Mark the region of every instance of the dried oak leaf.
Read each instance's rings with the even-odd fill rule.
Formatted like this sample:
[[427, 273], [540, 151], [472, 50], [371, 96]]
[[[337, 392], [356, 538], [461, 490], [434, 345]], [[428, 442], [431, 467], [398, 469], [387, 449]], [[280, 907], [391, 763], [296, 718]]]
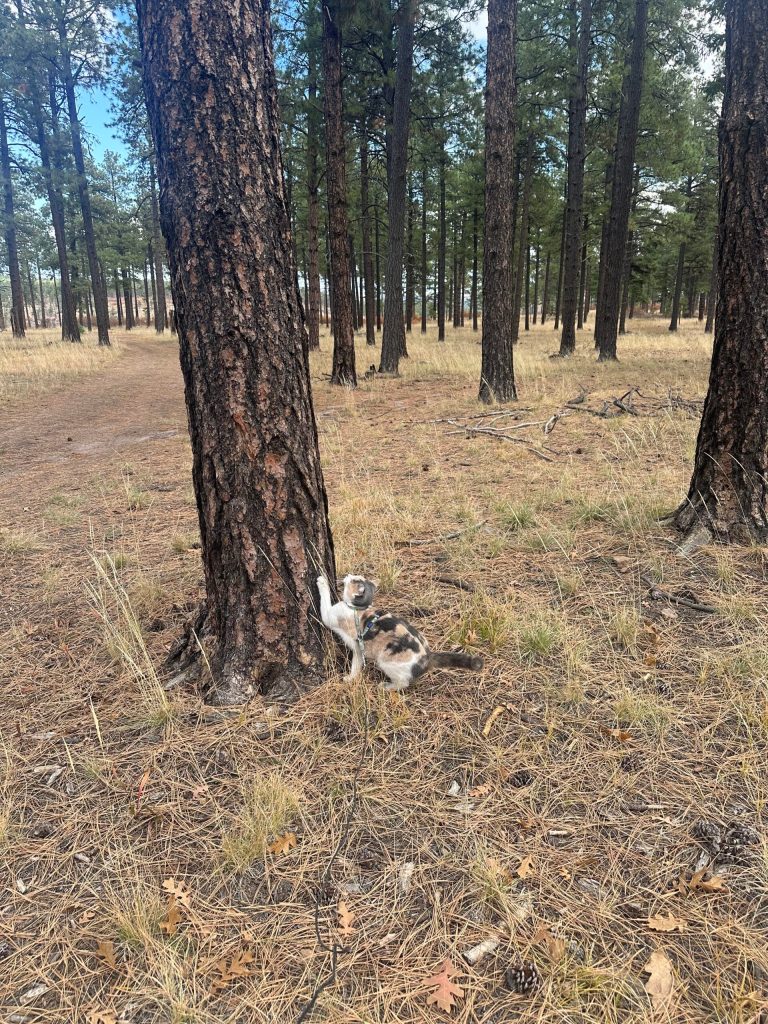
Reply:
[[689, 880], [682, 873], [679, 878], [678, 889], [681, 895], [686, 895], [692, 892], [701, 892], [707, 894], [728, 892], [723, 878], [716, 874], [711, 874], [709, 867], [705, 866], [692, 874]]
[[622, 743], [630, 742], [634, 738], [632, 733], [618, 728], [609, 728], [605, 726], [600, 726], [599, 731], [601, 735], [614, 739]]
[[468, 796], [475, 798], [483, 797], [488, 795], [492, 792], [493, 788], [491, 784], [485, 783], [472, 788], [468, 792]]
[[521, 861], [515, 872], [516, 876], [522, 879], [527, 878], [533, 871], [533, 860], [532, 856], [526, 856]]
[[565, 941], [553, 935], [550, 929], [542, 925], [537, 930], [533, 937], [533, 942], [544, 945], [552, 958], [557, 960], [561, 959], [564, 954], [566, 949], [566, 945]]
[[456, 1004], [456, 999], [464, 997], [464, 989], [453, 982], [451, 978], [461, 973], [455, 969], [450, 959], [445, 959], [440, 972], [427, 979], [424, 983], [424, 988], [431, 988], [435, 990], [427, 997], [427, 1005], [434, 1005], [449, 1014]]
[[273, 843], [268, 846], [268, 852], [274, 855], [281, 855], [287, 853], [297, 845], [297, 839], [295, 833], [289, 832], [276, 838]]
[[117, 1024], [117, 1019], [114, 1014], [109, 1011], [103, 1010], [91, 1010], [86, 1017], [87, 1024]]
[[254, 961], [254, 954], [248, 949], [241, 949], [233, 955], [231, 959], [225, 957], [216, 963], [215, 968], [219, 975], [211, 984], [214, 989], [225, 989], [228, 985], [242, 977], [249, 976], [251, 972], [248, 965]]
[[683, 931], [686, 926], [686, 922], [673, 916], [669, 911], [666, 917], [661, 915], [648, 917], [648, 926], [651, 930], [663, 932]]
[[178, 929], [178, 924], [182, 919], [182, 915], [179, 909], [175, 895], [171, 897], [168, 904], [167, 915], [166, 919], [160, 922], [159, 926], [161, 931], [167, 935], [174, 935]]
[[175, 897], [179, 904], [185, 908], [189, 908], [191, 899], [191, 894], [183, 882], [170, 878], [162, 881], [162, 887], [165, 892]]
[[104, 961], [106, 965], [112, 969], [116, 969], [117, 963], [113, 941], [107, 940], [100, 941], [96, 950], [96, 954]]
[[347, 936], [353, 934], [355, 930], [354, 924], [355, 916], [344, 900], [339, 900], [337, 907], [337, 917], [339, 934]]
[[661, 950], [655, 950], [642, 970], [650, 976], [644, 986], [650, 998], [655, 1010], [665, 1010], [669, 1008], [672, 998], [674, 980], [671, 962]]

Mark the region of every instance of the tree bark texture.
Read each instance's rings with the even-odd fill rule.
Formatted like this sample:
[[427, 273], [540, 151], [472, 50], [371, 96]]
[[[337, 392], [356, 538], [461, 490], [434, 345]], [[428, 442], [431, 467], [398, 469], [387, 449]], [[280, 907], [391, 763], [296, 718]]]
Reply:
[[515, 48], [516, 0], [488, 0], [488, 36], [485, 123], [485, 223], [483, 250], [483, 293], [482, 350], [479, 398], [482, 402], [509, 401], [517, 398], [513, 361], [513, 305], [512, 284], [514, 192], [509, 186], [514, 170], [516, 83]]
[[576, 41], [577, 10], [575, 0], [571, 6], [571, 50], [575, 52], [575, 69], [570, 90], [568, 112], [567, 187], [565, 233], [565, 257], [563, 277], [562, 324], [560, 356], [569, 356], [575, 351], [577, 314], [579, 307], [580, 261], [582, 242], [584, 187], [584, 172], [586, 153], [586, 118], [591, 16], [591, 0], [581, 0], [577, 46]]
[[439, 176], [439, 226], [437, 272], [437, 302], [438, 342], [445, 341], [446, 287], [446, 247], [447, 243], [446, 230], [446, 169], [447, 157], [443, 146], [440, 157]]
[[193, 456], [193, 478], [198, 507], [207, 595], [207, 621], [215, 640], [210, 701], [239, 704], [256, 691], [280, 694], [306, 685], [321, 674], [325, 646], [317, 618], [316, 575], [334, 578], [334, 559], [309, 381], [308, 344], [301, 317], [280, 152], [277, 94], [267, 0], [208, 0], [204, 9], [185, 0], [137, 0], [145, 88], [156, 150], [162, 227], [168, 251]]
[[596, 320], [596, 337], [600, 361], [615, 360], [616, 356], [622, 277], [633, 185], [633, 170], [638, 130], [644, 71], [648, 6], [649, 0], [635, 0], [635, 12], [629, 69], [624, 84], [619, 120], [610, 205], [606, 234], [605, 260], [601, 259], [603, 266], [603, 280], [599, 316]]
[[768, 539], [768, 189], [765, 184], [768, 159], [768, 7], [763, 0], [728, 0], [726, 7], [726, 71], [723, 110], [719, 126], [719, 279], [714, 345], [709, 384], [697, 444], [693, 473], [687, 499], [676, 512], [676, 525], [686, 532], [701, 526], [722, 541], [737, 542]]
[[361, 210], [362, 252], [363, 273], [364, 281], [366, 344], [374, 347], [376, 343], [375, 330], [375, 305], [373, 256], [371, 244], [371, 220], [369, 186], [368, 153], [368, 143], [365, 124], [363, 124], [360, 148]]
[[310, 45], [309, 56], [309, 73], [308, 96], [309, 110], [308, 119], [307, 158], [307, 227], [308, 273], [307, 317], [308, 341], [310, 350], [318, 350], [320, 346], [320, 331], [321, 299], [319, 261], [319, 228], [320, 222], [319, 199], [318, 142], [320, 134], [317, 113], [317, 93], [314, 51]]
[[533, 137], [529, 136], [526, 141], [526, 154], [520, 222], [520, 239], [517, 255], [517, 266], [515, 276], [513, 304], [512, 331], [512, 342], [517, 343], [519, 336], [519, 328], [526, 263], [526, 255], [528, 240], [530, 198], [532, 186], [535, 144]]
[[404, 0], [401, 5], [398, 32], [392, 127], [388, 166], [388, 222], [389, 238], [385, 287], [384, 317], [380, 371], [397, 373], [400, 356], [406, 353], [405, 331], [403, 313], [403, 259], [407, 189], [407, 159], [413, 65], [416, 6], [416, 0]]

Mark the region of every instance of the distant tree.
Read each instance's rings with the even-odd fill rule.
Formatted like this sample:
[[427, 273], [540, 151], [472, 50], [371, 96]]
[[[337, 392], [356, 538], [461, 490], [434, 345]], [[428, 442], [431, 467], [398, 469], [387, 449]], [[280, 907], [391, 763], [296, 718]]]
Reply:
[[483, 300], [482, 355], [479, 395], [481, 402], [508, 401], [517, 397], [514, 376], [512, 343], [513, 337], [512, 246], [514, 199], [510, 183], [514, 166], [515, 108], [515, 40], [516, 0], [488, 0], [488, 37], [485, 124], [485, 227], [483, 265]]
[[17, 337], [25, 337], [25, 320], [24, 299], [19, 262], [14, 203], [14, 196], [10, 154], [8, 140], [5, 104], [0, 91], [0, 174], [3, 183], [4, 217], [3, 222], [9, 272], [11, 296], [10, 315], [12, 334]]
[[719, 132], [720, 181], [719, 216], [718, 297], [712, 365], [688, 497], [675, 514], [676, 525], [686, 533], [700, 528], [722, 541], [743, 542], [768, 540], [768, 273], [768, 190], [765, 185], [768, 158], [768, 6], [764, 0], [726, 0], [726, 69], [725, 94]]
[[324, 647], [317, 620], [315, 579], [320, 571], [333, 580], [334, 558], [310, 392], [307, 339], [303, 327], [293, 259], [280, 149], [278, 109], [267, 0], [207, 0], [204, 19], [186, 0], [138, 0], [137, 7], [148, 105], [157, 154], [162, 226], [168, 250], [193, 455], [193, 478], [198, 508], [207, 596], [207, 629], [215, 640], [209, 700], [218, 704], [240, 703], [256, 692], [282, 694], [305, 685], [320, 673]]

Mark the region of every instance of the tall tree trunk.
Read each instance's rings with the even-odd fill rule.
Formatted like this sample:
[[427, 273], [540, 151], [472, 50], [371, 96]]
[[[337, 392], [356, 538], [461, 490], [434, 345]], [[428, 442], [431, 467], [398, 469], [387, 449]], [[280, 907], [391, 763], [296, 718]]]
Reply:
[[374, 209], [375, 254], [375, 278], [376, 300], [376, 329], [378, 333], [381, 329], [382, 323], [381, 288], [380, 261], [380, 226], [378, 212], [378, 204], [375, 204]]
[[413, 248], [414, 241], [413, 220], [414, 206], [412, 188], [410, 188], [408, 198], [407, 228], [406, 237], [406, 252], [405, 256], [406, 270], [405, 320], [406, 332], [411, 332], [415, 303], [415, 264]]
[[39, 295], [40, 299], [40, 307], [41, 325], [45, 330], [47, 327], [47, 320], [45, 304], [45, 298], [44, 294], [41, 270], [39, 262], [37, 264], [37, 271]]
[[324, 105], [326, 148], [326, 186], [330, 243], [330, 270], [333, 292], [331, 314], [333, 339], [334, 337], [331, 384], [356, 386], [353, 314], [349, 258], [346, 173], [342, 86], [342, 48], [340, 18], [340, 0], [325, 0], [322, 7], [323, 37]]
[[588, 240], [587, 236], [588, 228], [588, 218], [585, 214], [584, 220], [581, 251], [580, 256], [580, 264], [578, 292], [577, 319], [577, 329], [582, 329], [587, 315], [588, 306], [585, 307], [585, 299], [587, 287], [587, 262]]
[[352, 320], [354, 332], [358, 330], [360, 326], [358, 289], [356, 260], [353, 234], [350, 231], [349, 239], [350, 286], [352, 299]]
[[726, 7], [726, 36], [725, 91], [719, 130], [720, 191], [719, 196], [719, 265], [718, 301], [713, 354], [708, 390], [698, 437], [693, 473], [688, 496], [675, 515], [676, 525], [686, 533], [699, 527], [723, 541], [765, 543], [768, 538], [768, 277], [768, 190], [764, 186], [768, 161], [768, 55], [768, 7], [763, 0], [728, 0]]
[[31, 269], [28, 261], [26, 260], [25, 267], [30, 298], [30, 302], [32, 309], [34, 326], [37, 330], [39, 323], [35, 299], [35, 295], [33, 281], [31, 273]]
[[121, 269], [121, 276], [123, 293], [124, 305], [125, 324], [126, 330], [131, 330], [134, 326], [134, 314], [131, 299], [131, 292], [127, 270], [124, 265]]
[[152, 298], [152, 316], [154, 325], [158, 323], [158, 308], [156, 284], [154, 269], [153, 243], [151, 238], [147, 245], [147, 260], [149, 267], [149, 279]]
[[591, 0], [581, 0], [577, 42], [577, 6], [574, 0], [570, 8], [570, 49], [575, 57], [575, 68], [571, 82], [568, 109], [567, 192], [565, 228], [565, 259], [563, 275], [562, 330], [559, 355], [566, 357], [575, 352], [577, 316], [579, 307], [580, 261], [582, 246], [582, 234], [584, 191], [584, 170], [586, 154], [586, 118], [591, 18]]
[[472, 329], [476, 333], [478, 330], [478, 211], [476, 202], [473, 208], [473, 257], [472, 272], [471, 295]]
[[85, 169], [81, 135], [81, 129], [76, 101], [74, 79], [71, 65], [70, 46], [65, 19], [61, 15], [58, 20], [58, 29], [61, 65], [60, 70], [65, 90], [70, 128], [70, 137], [76, 173], [77, 188], [83, 223], [83, 228], [97, 324], [98, 345], [109, 346], [109, 322], [105, 284], [102, 280], [97, 252], [90, 195]]
[[428, 244], [427, 233], [427, 187], [428, 175], [426, 162], [422, 169], [422, 178], [421, 241], [421, 333], [426, 335], [428, 318], [427, 279], [428, 270], [427, 257], [427, 248]]
[[[318, 150], [318, 140], [321, 130], [317, 113], [317, 90], [315, 56], [315, 49], [311, 42], [308, 49], [309, 59], [308, 101], [309, 105], [307, 148], [307, 203], [308, 287], [307, 315], [308, 341], [310, 350], [318, 350], [320, 346], [319, 336], [320, 332], [321, 300], [319, 262], [319, 230], [320, 220]], [[365, 248], [365, 233], [362, 241]]]
[[447, 157], [443, 145], [439, 162], [439, 227], [437, 273], [437, 301], [438, 341], [442, 343], [445, 339], [446, 292], [446, 248], [447, 244], [446, 215], [446, 167]]
[[334, 560], [310, 389], [307, 340], [300, 309], [280, 153], [277, 92], [266, 0], [244, 0], [235, 7], [226, 0], [207, 0], [204, 18], [184, 0], [137, 0], [147, 99], [157, 153], [162, 223], [168, 249], [191, 439], [207, 598], [207, 626], [215, 638], [209, 699], [221, 704], [240, 703], [258, 691], [285, 695], [322, 676], [325, 646], [318, 622], [317, 575], [334, 579]]
[[546, 322], [548, 311], [551, 265], [551, 254], [547, 251], [545, 262], [545, 270], [543, 292], [541, 310], [541, 323], [542, 325]]
[[118, 326], [123, 326], [123, 321], [124, 323], [122, 302], [120, 292], [120, 286], [117, 267], [115, 268], [113, 274], [113, 278], [117, 311], [118, 322]]
[[369, 186], [368, 150], [367, 125], [363, 123], [361, 127], [360, 162], [361, 205], [362, 256], [364, 281], [366, 341], [368, 345], [375, 346], [376, 342], [375, 333], [375, 307], [374, 284], [373, 255], [371, 248], [370, 205]]
[[479, 400], [487, 402], [516, 400], [512, 345], [513, 329], [512, 272], [514, 209], [514, 190], [509, 188], [509, 178], [514, 172], [516, 85], [515, 39], [517, 5], [515, 0], [489, 0], [485, 121], [485, 220], [483, 266], [482, 359], [479, 392]]
[[591, 278], [590, 261], [588, 257], [585, 260], [585, 280], [584, 303], [582, 318], [584, 325], [587, 322], [591, 306], [591, 296], [590, 292], [591, 284]]
[[[60, 187], [60, 171], [55, 106], [51, 112], [52, 126], [54, 131], [53, 152], [44, 119], [39, 82], [35, 71], [29, 75], [28, 85], [36, 137], [40, 154], [41, 167], [50, 209], [59, 266], [60, 284], [60, 316], [62, 341], [80, 342], [80, 332], [77, 320], [76, 307], [71, 281], [67, 248], [63, 199]], [[21, 0], [16, 0], [20, 23], [24, 25], [24, 7]]]
[[518, 341], [524, 278], [525, 274], [529, 222], [530, 200], [533, 176], [535, 143], [533, 138], [530, 134], [525, 142], [526, 154], [520, 225], [520, 243], [518, 247], [513, 303], [512, 336], [513, 345]]
[[707, 300], [707, 310], [705, 328], [705, 333], [712, 333], [714, 323], [717, 294], [718, 276], [719, 233], [716, 228], [712, 258], [710, 276], [709, 290]]
[[525, 331], [530, 331], [530, 285], [531, 271], [530, 228], [526, 234], [525, 261], [524, 314], [524, 323]]
[[406, 349], [403, 310], [403, 254], [407, 189], [407, 162], [416, 8], [416, 0], [402, 0], [399, 17], [391, 144], [388, 160], [388, 226], [389, 238], [385, 287], [384, 322], [380, 367], [382, 372], [397, 372], [400, 357], [407, 354]]
[[698, 311], [697, 318], [700, 324], [704, 322], [706, 310], [706, 292], [700, 291], [698, 298]]
[[148, 329], [151, 323], [150, 310], [149, 287], [147, 264], [145, 259], [142, 270], [144, 291], [145, 319], [145, 324]]
[[596, 323], [600, 361], [615, 360], [621, 290], [623, 259], [626, 246], [633, 182], [633, 170], [638, 130], [645, 58], [648, 0], [635, 0], [635, 13], [629, 70], [624, 86], [618, 128], [610, 210], [606, 235], [606, 246], [603, 289], [599, 317]]
[[52, 270], [52, 278], [54, 289], [54, 294], [57, 311], [57, 318], [60, 327], [62, 323], [62, 312], [59, 298], [59, 294], [55, 271]]
[[454, 216], [452, 227], [452, 280], [451, 293], [452, 325], [455, 329], [459, 327], [460, 323], [460, 299], [459, 276], [459, 257], [457, 237], [457, 226], [455, 217]]
[[[684, 236], [679, 245], [671, 316], [669, 330], [673, 332], [677, 331], [681, 314], [681, 303], [683, 288], [686, 252], [686, 239]], [[686, 182], [685, 193], [687, 199], [684, 212], [688, 213], [692, 188], [692, 179], [689, 175]]]
[[631, 228], [628, 232], [623, 275], [622, 295], [620, 311], [619, 328], [619, 334], [623, 336], [626, 332], [626, 322], [629, 303], [629, 298], [634, 240], [634, 232]]
[[25, 337], [24, 301], [18, 255], [13, 189], [5, 110], [2, 94], [0, 94], [0, 171], [3, 181], [4, 211], [4, 237], [6, 242], [11, 294], [10, 316], [12, 333], [15, 337]]
[[557, 287], [555, 305], [554, 328], [555, 332], [559, 329], [562, 303], [562, 285], [564, 273], [564, 262], [567, 214], [567, 196], [564, 204], [562, 220], [560, 249], [560, 253], [558, 265], [558, 272]]
[[535, 252], [534, 287], [534, 293], [532, 313], [532, 319], [533, 325], [537, 323], [538, 308], [539, 286], [540, 262], [540, 226], [537, 230], [537, 242]]
[[155, 318], [155, 330], [159, 333], [163, 333], [168, 325], [168, 316], [166, 299], [162, 253], [163, 249], [161, 235], [156, 176], [154, 156], [150, 156], [149, 162], [150, 174], [150, 204], [152, 220], [152, 246], [154, 258], [154, 276], [157, 299], [157, 314]]

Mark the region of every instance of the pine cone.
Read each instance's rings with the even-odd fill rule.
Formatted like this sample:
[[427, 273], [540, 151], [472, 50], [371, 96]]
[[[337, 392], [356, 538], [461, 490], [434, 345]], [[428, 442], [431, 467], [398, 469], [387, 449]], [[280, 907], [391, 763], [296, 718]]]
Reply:
[[693, 827], [692, 832], [693, 837], [714, 854], [720, 849], [722, 835], [720, 827], [717, 823], [703, 819], [696, 822]]
[[525, 768], [513, 773], [510, 779], [510, 784], [516, 788], [523, 788], [533, 783], [534, 778], [531, 772]]
[[635, 772], [641, 769], [644, 763], [644, 757], [640, 751], [635, 751], [621, 758], [619, 765], [622, 770], [628, 773]]
[[728, 827], [722, 841], [717, 858], [718, 862], [722, 864], [730, 864], [743, 865], [750, 863], [751, 855], [750, 847], [756, 845], [759, 841], [759, 835], [753, 828], [745, 824], [732, 822]]
[[509, 989], [513, 992], [519, 994], [530, 994], [541, 986], [542, 978], [535, 964], [531, 962], [525, 962], [516, 964], [508, 968], [506, 974], [506, 982]]

